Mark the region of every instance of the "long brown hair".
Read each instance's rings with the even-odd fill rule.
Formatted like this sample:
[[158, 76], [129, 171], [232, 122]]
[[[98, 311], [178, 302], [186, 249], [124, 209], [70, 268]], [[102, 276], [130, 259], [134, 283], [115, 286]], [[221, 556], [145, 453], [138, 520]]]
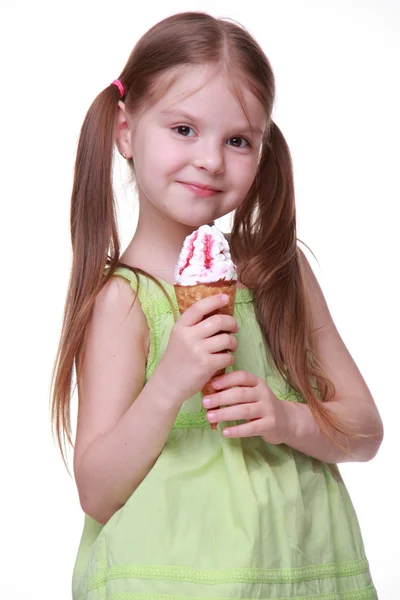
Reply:
[[[146, 106], [160, 90], [160, 75], [178, 66], [210, 64], [223, 67], [236, 81], [240, 80], [257, 95], [265, 108], [269, 126], [264, 139], [258, 172], [249, 193], [235, 214], [231, 239], [232, 251], [240, 266], [246, 264], [246, 270], [241, 272], [241, 280], [254, 290], [257, 317], [276, 366], [287, 381], [304, 396], [314, 414], [326, 431], [329, 426], [344, 433], [340, 423], [327, 411], [322, 402], [332, 397], [334, 390], [315, 357], [311, 333], [312, 326], [297, 242], [293, 175], [289, 149], [281, 132], [271, 118], [275, 94], [274, 76], [269, 62], [259, 45], [244, 28], [228, 20], [217, 19], [207, 14], [190, 12], [178, 14], [165, 19], [150, 29], [137, 43], [119, 77], [125, 89], [123, 100], [129, 113], [133, 114]], [[117, 109], [121, 94], [115, 85], [110, 85], [97, 96], [87, 112], [81, 129], [77, 151], [72, 192], [70, 220], [73, 258], [64, 312], [61, 336], [53, 371], [51, 416], [54, 430], [65, 461], [65, 439], [72, 444], [70, 406], [74, 368], [79, 381], [80, 365], [89, 321], [96, 296], [109, 280], [117, 266], [131, 267], [120, 262], [120, 247], [112, 181], [112, 170]]]

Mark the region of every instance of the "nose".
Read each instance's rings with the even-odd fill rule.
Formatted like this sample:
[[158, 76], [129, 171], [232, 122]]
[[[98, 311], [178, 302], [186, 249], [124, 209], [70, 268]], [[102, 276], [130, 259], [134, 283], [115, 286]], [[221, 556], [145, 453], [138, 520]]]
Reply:
[[223, 172], [225, 167], [224, 160], [224, 151], [216, 142], [197, 144], [196, 152], [193, 163], [196, 168], [206, 170], [213, 174], [219, 174]]

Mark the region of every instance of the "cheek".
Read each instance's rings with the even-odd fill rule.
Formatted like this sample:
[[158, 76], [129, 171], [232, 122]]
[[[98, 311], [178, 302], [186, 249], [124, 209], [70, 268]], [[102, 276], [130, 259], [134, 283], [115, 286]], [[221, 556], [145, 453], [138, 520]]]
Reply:
[[178, 143], [166, 136], [158, 140], [157, 144], [153, 143], [148, 153], [148, 164], [156, 171], [166, 174], [174, 173], [178, 170], [187, 162], [188, 158], [183, 144]]
[[255, 177], [257, 170], [257, 163], [256, 159], [251, 159], [249, 156], [249, 160], [238, 161], [234, 167], [233, 172], [235, 180], [236, 185], [241, 192], [247, 192], [251, 185]]

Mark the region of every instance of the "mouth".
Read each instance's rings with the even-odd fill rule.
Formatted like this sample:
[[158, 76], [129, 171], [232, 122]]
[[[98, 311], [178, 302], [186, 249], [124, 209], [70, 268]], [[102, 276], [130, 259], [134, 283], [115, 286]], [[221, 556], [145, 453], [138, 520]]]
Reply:
[[222, 190], [209, 185], [206, 185], [198, 182], [194, 182], [178, 181], [178, 183], [202, 190], [213, 192], [221, 192]]

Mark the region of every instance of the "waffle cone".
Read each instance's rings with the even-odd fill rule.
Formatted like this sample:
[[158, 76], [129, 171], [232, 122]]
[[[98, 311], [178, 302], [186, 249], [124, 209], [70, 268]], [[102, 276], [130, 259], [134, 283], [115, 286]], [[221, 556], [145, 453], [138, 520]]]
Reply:
[[234, 309], [236, 290], [236, 281], [222, 281], [194, 285], [192, 286], [184, 286], [175, 284], [174, 289], [180, 313], [181, 315], [193, 304], [199, 300], [213, 295], [226, 294], [229, 296], [229, 301], [227, 305], [209, 314], [218, 314], [216, 313], [232, 315], [234, 314]]
[[[213, 295], [226, 294], [230, 297], [227, 305], [218, 309], [207, 315], [207, 318], [212, 315], [217, 314], [225, 314], [233, 316], [235, 307], [236, 285], [236, 280], [226, 281], [222, 280], [220, 281], [207, 283], [190, 286], [182, 286], [176, 283], [174, 287], [180, 314], [182, 314], [193, 304], [199, 300]], [[204, 396], [216, 393], [210, 382], [207, 382], [201, 391]], [[225, 369], [215, 372], [214, 377], [225, 373]], [[216, 431], [217, 425], [211, 423], [211, 429]]]

